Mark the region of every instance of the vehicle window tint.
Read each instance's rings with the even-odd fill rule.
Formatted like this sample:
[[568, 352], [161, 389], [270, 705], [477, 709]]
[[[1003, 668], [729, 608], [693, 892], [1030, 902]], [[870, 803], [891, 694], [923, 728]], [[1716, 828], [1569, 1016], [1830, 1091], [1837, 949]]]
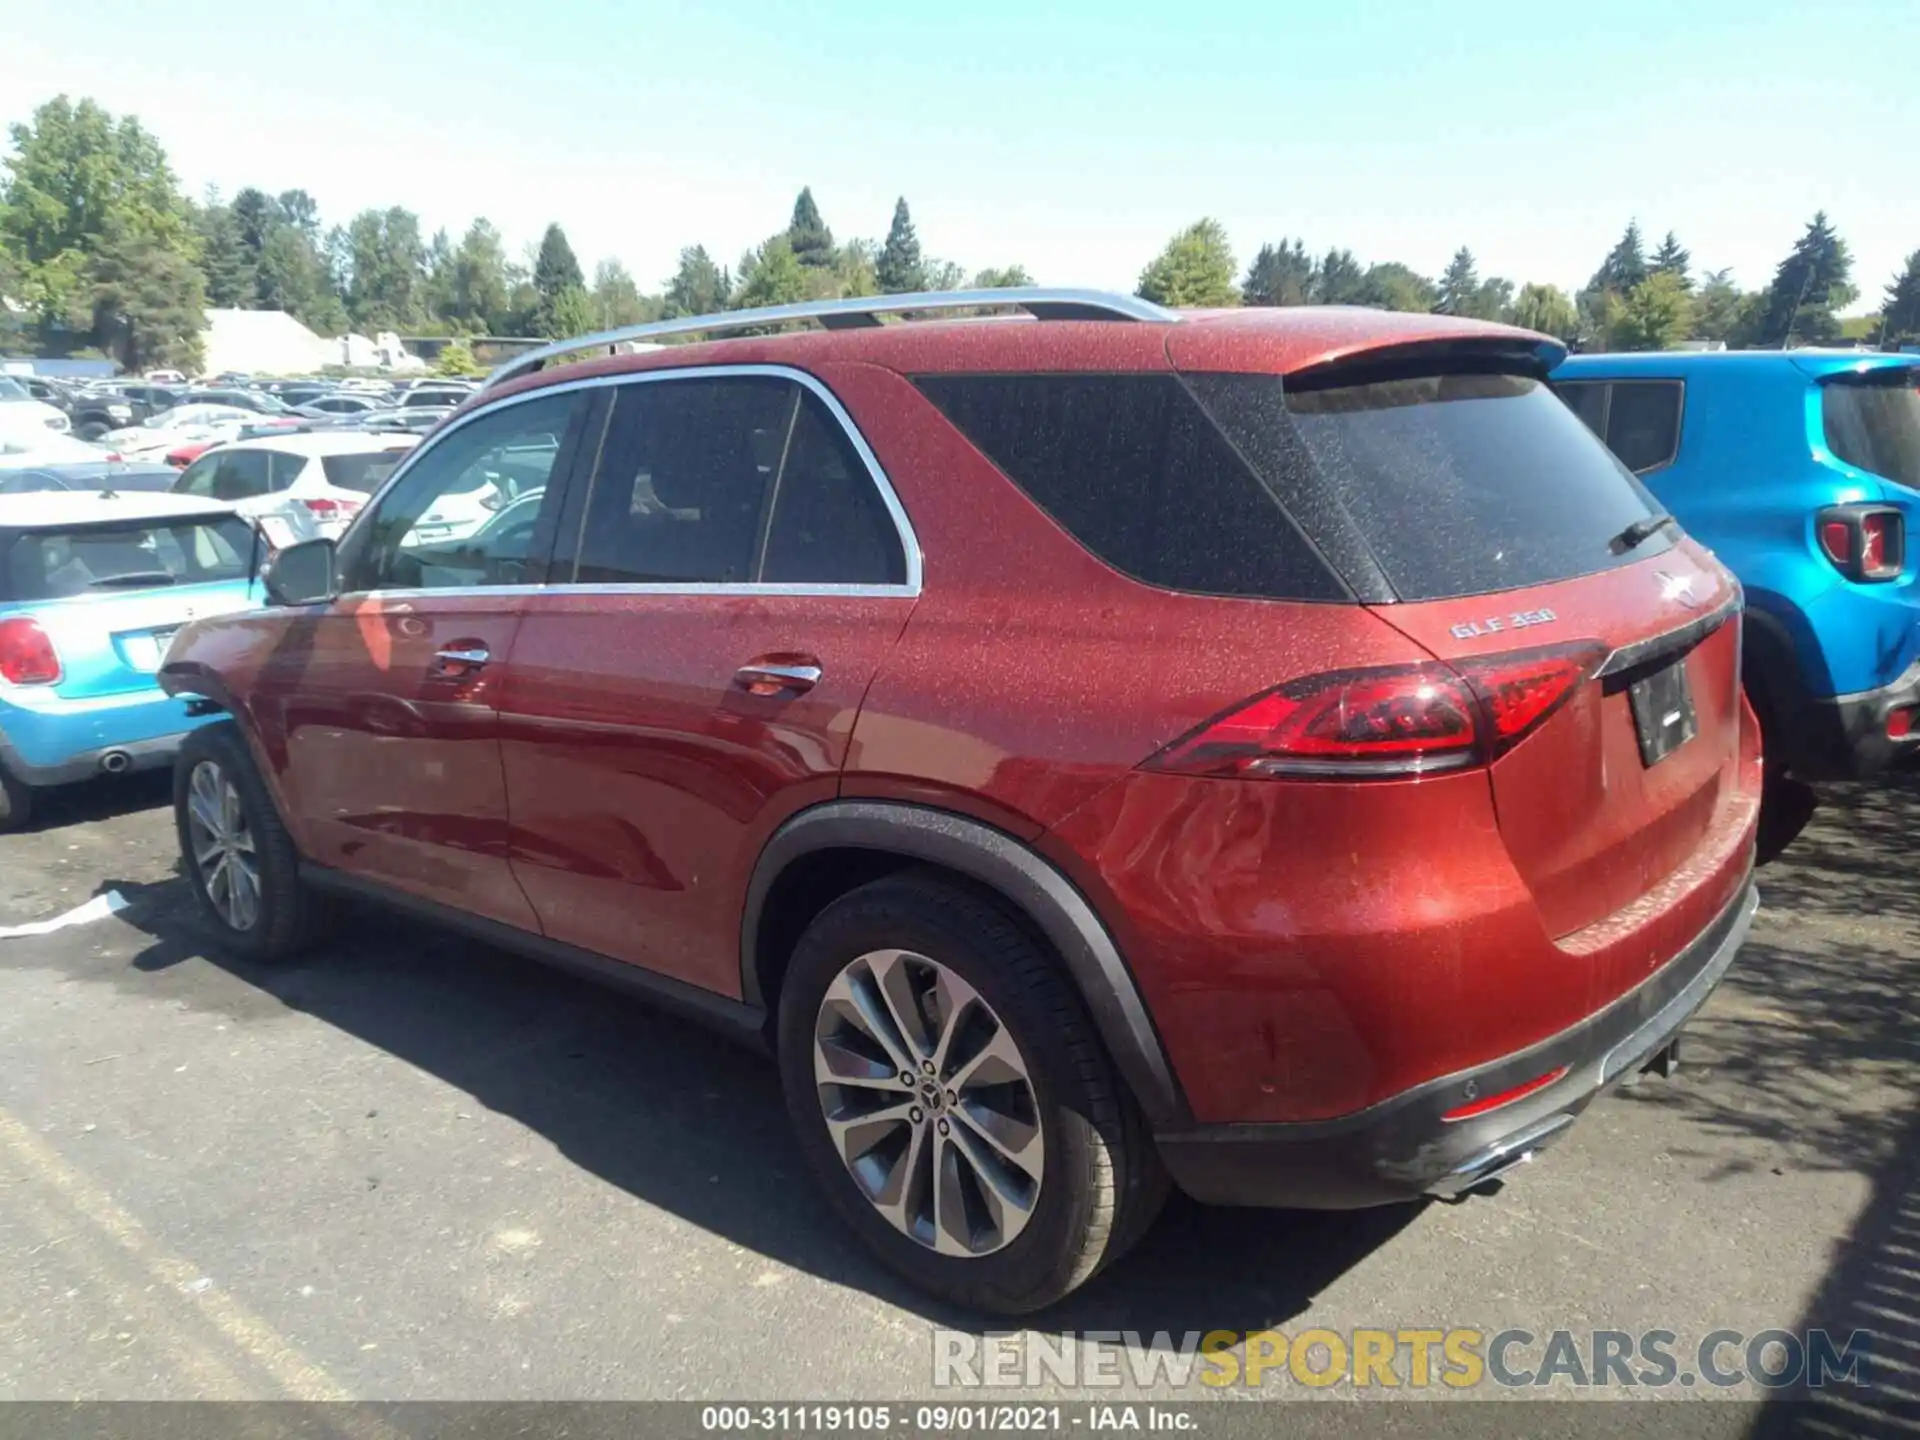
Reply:
[[252, 526], [235, 515], [211, 519], [77, 527], [69, 531], [34, 532], [16, 538], [6, 558], [7, 593], [16, 601], [46, 600], [89, 594], [242, 579], [248, 573], [255, 541]]
[[756, 546], [768, 491], [795, 418], [796, 385], [778, 378], [728, 376], [630, 384], [617, 390], [580, 538], [576, 577], [577, 583], [743, 583], [753, 578]]
[[212, 498], [214, 482], [222, 457], [216, 454], [204, 456], [196, 460], [183, 472], [173, 486], [173, 492], [204, 498]]
[[1905, 486], [1920, 488], [1920, 387], [1920, 370], [1889, 367], [1861, 375], [1831, 378], [1822, 387], [1823, 424], [1827, 446], [1843, 462]]
[[544, 498], [560, 453], [559, 436], [564, 436], [582, 403], [577, 393], [543, 395], [484, 414], [454, 429], [425, 451], [350, 533], [341, 553], [341, 571], [350, 590], [461, 588], [524, 583], [533, 526], [500, 523], [516, 500]]
[[38, 472], [24, 471], [12, 472], [0, 471], [0, 494], [14, 494], [63, 490], [69, 488], [54, 476]]
[[1613, 381], [1607, 417], [1606, 441], [1621, 462], [1638, 474], [1670, 464], [1677, 454], [1684, 387], [1673, 381]]
[[[327, 481], [332, 486], [370, 495], [391, 475], [407, 452], [403, 448], [366, 453], [322, 456], [321, 464]], [[545, 456], [546, 468], [551, 469], [552, 457], [550, 450]]]
[[1346, 528], [1358, 534], [1394, 594], [1407, 601], [1492, 592], [1586, 575], [1663, 552], [1673, 541], [1663, 532], [1628, 554], [1615, 554], [1611, 543], [1628, 524], [1656, 512], [1648, 493], [1543, 382], [1522, 375], [1466, 372], [1285, 388], [1276, 376], [1196, 375], [1191, 383], [1211, 413], [1323, 548], [1344, 552]]
[[845, 431], [818, 396], [802, 388], [778, 479], [760, 580], [767, 582], [830, 584], [904, 584], [906, 563], [899, 534], [871, 475]]
[[1597, 382], [1561, 382], [1554, 385], [1555, 392], [1595, 435], [1604, 439], [1607, 402], [1607, 384]]
[[308, 463], [306, 457], [278, 452], [265, 452], [268, 456], [269, 473], [268, 490], [275, 493], [288, 489], [297, 479]]
[[267, 452], [252, 450], [234, 450], [221, 452], [212, 483], [212, 497], [223, 501], [238, 502], [256, 498], [268, 493], [272, 490], [270, 461]]
[[1313, 552], [1265, 485], [1227, 444], [1177, 378], [1152, 375], [923, 376], [915, 383], [965, 435], [1059, 525], [1106, 563], [1149, 584], [1199, 593], [1313, 600], [1343, 598], [1346, 593]]

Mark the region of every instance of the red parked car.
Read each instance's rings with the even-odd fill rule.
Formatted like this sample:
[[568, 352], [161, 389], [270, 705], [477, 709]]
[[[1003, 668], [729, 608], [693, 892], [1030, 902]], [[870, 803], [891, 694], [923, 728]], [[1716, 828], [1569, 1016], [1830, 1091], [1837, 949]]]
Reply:
[[[271, 562], [272, 609], [192, 624], [167, 658], [163, 684], [231, 714], [187, 740], [175, 787], [187, 873], [224, 939], [253, 958], [283, 957], [317, 935], [325, 896], [371, 896], [646, 992], [775, 1050], [800, 1148], [838, 1210], [886, 1261], [933, 1293], [985, 1310], [1023, 1312], [1062, 1297], [1140, 1236], [1172, 1181], [1205, 1202], [1349, 1208], [1471, 1191], [1549, 1143], [1605, 1087], [1658, 1057], [1728, 968], [1749, 924], [1761, 755], [1739, 684], [1741, 593], [1544, 384], [1562, 349], [1538, 334], [1446, 317], [1318, 307], [1176, 314], [1125, 296], [1033, 290], [852, 300], [675, 322], [553, 346], [515, 361], [413, 453], [340, 541], [291, 546]], [[804, 318], [825, 328], [608, 354], [618, 340]], [[506, 473], [515, 498], [485, 521], [446, 529], [444, 500]], [[946, 324], [925, 314], [987, 303], [1023, 313]]]

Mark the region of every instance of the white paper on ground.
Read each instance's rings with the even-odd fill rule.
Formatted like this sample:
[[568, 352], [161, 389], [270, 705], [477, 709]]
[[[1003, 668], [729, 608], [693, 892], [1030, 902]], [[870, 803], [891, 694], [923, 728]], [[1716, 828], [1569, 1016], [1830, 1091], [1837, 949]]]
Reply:
[[0, 926], [0, 939], [18, 938], [43, 935], [65, 928], [95, 921], [127, 908], [127, 903], [118, 891], [114, 890], [93, 898], [81, 905], [53, 919], [14, 926]]

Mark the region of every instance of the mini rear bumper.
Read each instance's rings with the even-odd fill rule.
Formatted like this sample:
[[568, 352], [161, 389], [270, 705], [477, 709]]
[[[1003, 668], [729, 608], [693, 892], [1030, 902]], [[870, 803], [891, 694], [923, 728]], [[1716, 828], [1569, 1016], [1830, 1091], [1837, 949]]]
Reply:
[[71, 702], [45, 692], [0, 698], [0, 766], [29, 786], [41, 787], [81, 780], [104, 773], [124, 773], [169, 765], [186, 734], [200, 722], [189, 712], [186, 701], [156, 690]]
[[[1321, 1122], [1206, 1126], [1156, 1135], [1159, 1150], [1178, 1185], [1199, 1201], [1227, 1205], [1344, 1209], [1458, 1194], [1525, 1160], [1561, 1135], [1602, 1090], [1647, 1064], [1702, 1005], [1727, 971], [1749, 930], [1759, 897], [1750, 880], [1697, 939], [1640, 986], [1584, 1021], [1523, 1051], [1419, 1086], [1350, 1116]], [[1497, 1109], [1451, 1121], [1444, 1116], [1557, 1073], [1556, 1079]]]

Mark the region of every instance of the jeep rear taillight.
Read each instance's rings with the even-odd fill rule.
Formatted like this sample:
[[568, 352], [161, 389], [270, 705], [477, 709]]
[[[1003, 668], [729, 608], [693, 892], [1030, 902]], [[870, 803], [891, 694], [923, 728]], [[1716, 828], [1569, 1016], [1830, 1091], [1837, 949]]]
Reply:
[[1850, 579], [1862, 582], [1881, 582], [1899, 577], [1904, 567], [1904, 517], [1901, 511], [1889, 506], [1852, 504], [1824, 508], [1816, 515], [1816, 529], [1821, 549], [1831, 563]]
[[1208, 722], [1147, 760], [1146, 768], [1170, 773], [1227, 778], [1312, 778], [1352, 780], [1409, 777], [1457, 770], [1492, 762], [1538, 728], [1575, 693], [1609, 652], [1597, 642], [1579, 642], [1488, 657], [1326, 673], [1276, 687]]
[[37, 621], [23, 616], [0, 620], [0, 679], [15, 685], [47, 685], [59, 683], [63, 673], [60, 660], [49, 636]]

